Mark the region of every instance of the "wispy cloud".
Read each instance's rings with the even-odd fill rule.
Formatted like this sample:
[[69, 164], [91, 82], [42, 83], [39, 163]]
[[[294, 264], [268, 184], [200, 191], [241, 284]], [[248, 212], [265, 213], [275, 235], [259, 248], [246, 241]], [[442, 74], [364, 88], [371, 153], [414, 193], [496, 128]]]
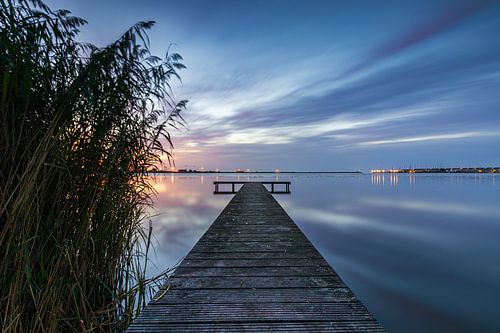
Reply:
[[283, 144], [292, 143], [307, 138], [324, 136], [328, 136], [336, 138], [348, 137], [346, 131], [360, 130], [385, 125], [391, 123], [406, 121], [427, 115], [431, 109], [427, 107], [416, 107], [409, 110], [404, 109], [391, 112], [381, 113], [373, 115], [346, 114], [342, 114], [331, 117], [319, 122], [296, 124], [285, 126], [279, 124], [271, 124], [267, 127], [244, 127], [231, 129], [227, 131], [220, 131], [218, 136], [204, 142], [208, 145], [241, 144]]
[[461, 139], [494, 136], [500, 137], [500, 132], [490, 131], [480, 131], [482, 132], [476, 131], [478, 132], [471, 132], [453, 133], [430, 135], [428, 135], [413, 137], [393, 138], [391, 139], [360, 142], [359, 145], [384, 145], [388, 144], [409, 143], [429, 141], [441, 141]]
[[364, 60], [349, 69], [341, 75], [338, 79], [354, 74], [381, 61], [385, 60], [438, 35], [460, 24], [465, 20], [477, 14], [495, 3], [494, 1], [482, 0], [471, 2], [454, 4], [436, 15], [432, 18], [423, 22], [419, 25], [395, 38], [377, 47], [367, 54]]

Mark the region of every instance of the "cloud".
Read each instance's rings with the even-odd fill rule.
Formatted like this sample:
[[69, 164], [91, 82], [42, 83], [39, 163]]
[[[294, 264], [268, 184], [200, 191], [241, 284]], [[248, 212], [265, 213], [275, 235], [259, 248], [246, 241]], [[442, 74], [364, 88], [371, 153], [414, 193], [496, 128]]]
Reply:
[[429, 111], [429, 107], [416, 107], [408, 110], [403, 109], [391, 112], [380, 113], [373, 115], [363, 116], [356, 114], [344, 114], [338, 115], [325, 119], [320, 122], [307, 123], [288, 126], [284, 125], [275, 124], [269, 127], [259, 127], [243, 128], [220, 132], [219, 136], [213, 138], [205, 141], [205, 145], [244, 144], [283, 144], [292, 143], [307, 138], [325, 136], [336, 138], [341, 138], [350, 137], [345, 132], [351, 130], [360, 130], [372, 127], [381, 126], [388, 123], [406, 121], [426, 115]]
[[440, 141], [460, 139], [473, 138], [492, 136], [500, 136], [500, 132], [486, 132], [471, 132], [453, 133], [443, 134], [427, 135], [415, 137], [394, 138], [392, 139], [361, 142], [360, 141], [359, 145], [383, 145], [390, 144], [407, 143], [411, 143], [429, 141]]
[[[261, 107], [250, 108], [240, 106], [234, 107], [232, 116], [226, 116], [223, 120], [207, 116], [191, 124], [193, 130], [188, 133], [192, 150], [194, 142], [199, 143], [197, 147], [256, 144], [277, 145], [291, 144], [311, 137], [333, 139], [340, 145], [345, 146], [351, 138], [350, 146], [360, 143], [366, 146], [387, 143], [398, 139], [409, 142], [445, 140], [458, 136], [455, 132], [465, 133], [470, 136], [472, 131], [456, 131], [462, 126], [464, 118], [468, 118], [467, 125], [476, 127], [473, 136], [491, 126], [491, 121], [499, 118], [493, 115], [485, 124], [477, 111], [474, 119], [462, 110], [464, 103], [477, 103], [477, 89], [485, 91], [484, 87], [490, 87], [495, 78], [489, 81], [480, 78], [500, 66], [500, 60], [488, 52], [462, 55], [456, 59], [444, 57], [430, 61], [402, 63], [344, 86], [340, 86], [322, 95], [307, 96], [291, 101], [280, 97], [263, 103]], [[458, 91], [462, 91], [460, 96], [454, 96]], [[403, 136], [403, 134], [415, 134], [412, 136]], [[471, 90], [470, 96], [464, 92]], [[435, 134], [429, 135], [432, 130]]]
[[[238, 44], [239, 50], [210, 48], [209, 52], [197, 50], [198, 58], [193, 70], [198, 73], [184, 83], [190, 87], [187, 96], [191, 101], [190, 108], [186, 116], [190, 129], [175, 140], [179, 155], [185, 160], [179, 163], [185, 165], [190, 153], [201, 161], [200, 154], [224, 156], [225, 161], [246, 159], [249, 154], [266, 154], [268, 160], [274, 160], [293, 150], [296, 145], [311, 147], [320, 162], [324, 154], [350, 149], [352, 155], [388, 147], [392, 144], [438, 143], [470, 138], [497, 140], [498, 136], [490, 130], [500, 124], [500, 118], [497, 111], [500, 68], [500, 45], [493, 30], [499, 26], [486, 10], [492, 7], [492, 1], [465, 2], [461, 2], [434, 12], [417, 24], [404, 31], [387, 30], [382, 21], [379, 36], [385, 36], [377, 45], [363, 53], [364, 47], [354, 44], [352, 50], [338, 50], [344, 55], [350, 52], [353, 57], [340, 59], [330, 52], [317, 52], [319, 48], [308, 50], [311, 57], [300, 59], [284, 44], [272, 51], [259, 49], [259, 44], [254, 40]], [[265, 45], [273, 44], [270, 37], [262, 35]], [[473, 16], [479, 13], [485, 14], [480, 23]]]
[[496, 3], [493, 1], [478, 0], [473, 2], [458, 4], [454, 4], [450, 7], [445, 9], [435, 17], [430, 20], [426, 21], [401, 35], [377, 47], [368, 54], [363, 61], [349, 69], [337, 78], [340, 79], [352, 75], [366, 68], [386, 59], [396, 55], [408, 49], [447, 31], [460, 24], [467, 19]]

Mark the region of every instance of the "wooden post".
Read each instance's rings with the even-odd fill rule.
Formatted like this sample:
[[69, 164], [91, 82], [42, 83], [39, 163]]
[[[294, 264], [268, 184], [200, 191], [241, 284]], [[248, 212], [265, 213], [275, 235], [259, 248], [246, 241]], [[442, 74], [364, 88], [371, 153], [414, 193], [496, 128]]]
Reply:
[[271, 183], [271, 193], [274, 193], [274, 183]]
[[232, 193], [235, 193], [235, 183], [232, 183]]

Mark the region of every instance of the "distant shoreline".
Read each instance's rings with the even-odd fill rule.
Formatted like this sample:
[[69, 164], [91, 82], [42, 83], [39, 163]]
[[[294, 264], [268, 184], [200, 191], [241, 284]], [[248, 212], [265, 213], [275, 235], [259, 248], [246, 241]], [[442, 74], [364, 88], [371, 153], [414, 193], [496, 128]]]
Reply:
[[453, 173], [457, 174], [476, 173], [488, 173], [493, 174], [500, 173], [500, 167], [475, 167], [471, 168], [423, 168], [401, 169], [375, 169], [371, 170], [371, 174], [380, 174], [391, 173], [389, 174], [398, 173], [411, 173], [409, 174], [418, 173]]
[[147, 173], [158, 173], [177, 174], [206, 173], [206, 174], [210, 173], [227, 174], [315, 174], [319, 173], [326, 174], [362, 174], [365, 172], [359, 171], [278, 171], [280, 172], [272, 171], [248, 171], [250, 172], [242, 171], [202, 171], [198, 170], [184, 171], [171, 171], [165, 170], [167, 171], [152, 171]]
[[235, 174], [239, 175], [252, 174], [396, 174], [427, 174], [431, 173], [436, 174], [484, 174], [500, 174], [500, 167], [486, 167], [484, 168], [426, 168], [404, 169], [374, 169], [369, 172], [357, 171], [278, 171], [280, 172], [272, 171], [230, 171], [202, 170], [177, 170], [173, 171], [169, 170], [153, 171], [146, 172], [149, 174]]

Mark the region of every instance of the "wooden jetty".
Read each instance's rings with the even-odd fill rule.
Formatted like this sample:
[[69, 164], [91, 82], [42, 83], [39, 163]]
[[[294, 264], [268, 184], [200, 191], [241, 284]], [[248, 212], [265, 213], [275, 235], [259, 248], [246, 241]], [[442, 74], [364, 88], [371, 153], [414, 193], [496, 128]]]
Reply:
[[[214, 181], [215, 189], [214, 194], [235, 194], [238, 190], [235, 185], [243, 185], [251, 182], [243, 181]], [[266, 185], [270, 185], [269, 192], [273, 194], [291, 194], [290, 189], [291, 181], [263, 181], [259, 184]], [[222, 185], [231, 185], [231, 190], [227, 190], [221, 189]], [[284, 185], [283, 189], [279, 189], [280, 185]]]
[[288, 215], [261, 183], [245, 183], [219, 216], [176, 269], [163, 288], [129, 328], [129, 332], [385, 332], [376, 320], [328, 264]]

